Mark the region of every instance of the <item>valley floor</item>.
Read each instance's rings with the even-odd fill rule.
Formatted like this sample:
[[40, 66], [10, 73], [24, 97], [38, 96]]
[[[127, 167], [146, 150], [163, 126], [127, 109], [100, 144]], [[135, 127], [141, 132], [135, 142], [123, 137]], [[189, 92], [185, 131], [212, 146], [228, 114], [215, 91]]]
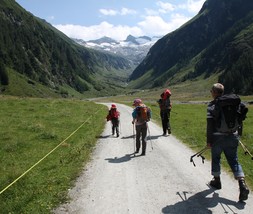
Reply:
[[253, 209], [253, 197], [251, 193], [246, 203], [238, 202], [239, 191], [237, 183], [230, 174], [222, 173], [222, 189], [217, 191], [208, 187], [208, 183], [212, 177], [210, 173], [210, 162], [206, 161], [203, 165], [201, 158], [194, 158], [196, 168], [190, 161], [190, 157], [195, 153], [185, 146], [172, 135], [168, 136], [162, 136], [162, 129], [152, 122], [149, 122], [150, 136], [148, 133], [148, 142], [146, 156], [134, 155], [133, 125], [131, 123], [131, 119], [132, 108], [117, 103], [118, 109], [121, 113], [121, 133], [119, 139], [111, 135], [111, 123], [107, 123], [104, 131], [100, 137], [91, 162], [87, 165], [82, 174], [77, 180], [75, 187], [69, 191], [70, 202], [62, 205], [54, 211], [57, 214], [70, 213], [81, 214], [107, 214], [118, 213], [125, 214], [129, 213], [134, 214], [164, 213], [177, 214], [222, 213], [251, 213]]

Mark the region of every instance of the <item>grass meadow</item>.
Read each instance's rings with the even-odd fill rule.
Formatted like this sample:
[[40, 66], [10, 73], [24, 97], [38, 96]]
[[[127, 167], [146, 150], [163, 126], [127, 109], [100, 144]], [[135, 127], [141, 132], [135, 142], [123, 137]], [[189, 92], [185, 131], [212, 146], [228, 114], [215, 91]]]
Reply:
[[[185, 144], [196, 152], [204, 148], [206, 144], [206, 110], [207, 104], [173, 104], [171, 115], [171, 121], [172, 133]], [[241, 142], [246, 146], [249, 151], [253, 154], [253, 135], [252, 131], [253, 117], [253, 106], [248, 104], [249, 111], [246, 120], [244, 121], [244, 125], [243, 134], [241, 138]], [[245, 174], [246, 180], [250, 187], [253, 188], [253, 161], [249, 155], [245, 155], [244, 151], [241, 146], [239, 146], [238, 153], [239, 161], [243, 167], [244, 172]], [[160, 124], [159, 108], [157, 104], [151, 103], [146, 103], [151, 107], [153, 119]], [[229, 175], [233, 176], [224, 156], [223, 154], [222, 158], [223, 170], [229, 171]], [[204, 152], [204, 157], [210, 160], [210, 152]], [[210, 179], [212, 178], [210, 174]], [[190, 156], [189, 159], [190, 162]], [[194, 165], [193, 168], [194, 171]]]
[[[77, 176], [78, 176], [89, 159], [92, 151], [105, 125], [105, 117], [107, 113], [107, 107], [87, 101], [63, 99], [12, 98], [0, 97], [0, 191], [7, 189], [0, 194], [0, 208], [2, 213], [50, 213], [58, 204], [67, 201], [67, 190], [72, 187]], [[171, 117], [172, 134], [195, 151], [202, 149], [205, 145], [206, 109], [206, 104], [181, 104], [174, 102]], [[253, 154], [253, 136], [252, 132], [253, 112], [253, 106], [249, 106], [249, 110], [248, 117], [245, 122], [242, 141]], [[241, 147], [239, 149], [239, 159], [243, 166], [246, 176], [247, 181], [253, 188], [253, 163], [249, 155], [245, 155]], [[159, 107], [155, 101], [145, 103], [152, 108], [152, 120], [160, 125]], [[223, 159], [224, 168], [229, 171], [229, 169], [224, 158]], [[108, 102], [120, 102], [121, 97], [117, 98]], [[123, 103], [130, 105], [132, 101], [123, 100]], [[209, 153], [207, 152], [203, 155], [208, 159], [210, 158]], [[20, 178], [10, 186], [7, 186], [20, 177]]]
[[[83, 168], [84, 164], [89, 160], [91, 152], [104, 127], [105, 121], [105, 115], [107, 112], [107, 107], [90, 102], [84, 101], [56, 99], [0, 98], [0, 187], [1, 191], [18, 178], [22, 177], [0, 194], [0, 205], [1, 213], [49, 213], [58, 204], [67, 200], [67, 191], [73, 184], [73, 182]], [[76, 130], [78, 130], [70, 137], [68, 136]], [[47, 155], [46, 159], [40, 160]], [[22, 176], [28, 169], [29, 171]], [[34, 165], [37, 165], [30, 170]]]

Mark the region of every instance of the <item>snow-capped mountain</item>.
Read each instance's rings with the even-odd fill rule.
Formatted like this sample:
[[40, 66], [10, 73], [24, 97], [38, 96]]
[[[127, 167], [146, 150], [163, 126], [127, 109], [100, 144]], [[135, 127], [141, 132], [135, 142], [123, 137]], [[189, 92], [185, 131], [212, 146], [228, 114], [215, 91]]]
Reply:
[[156, 41], [162, 37], [152, 37], [152, 38], [147, 36], [135, 37], [131, 35], [129, 35], [126, 39], [121, 41], [117, 41], [111, 38], [107, 37], [103, 37], [99, 39], [95, 40], [84, 41], [79, 39], [74, 39], [76, 42], [86, 47], [91, 48], [102, 51], [107, 51], [113, 53], [117, 55], [123, 56], [128, 59], [132, 61], [135, 65], [138, 65], [144, 58], [147, 54], [149, 50]]

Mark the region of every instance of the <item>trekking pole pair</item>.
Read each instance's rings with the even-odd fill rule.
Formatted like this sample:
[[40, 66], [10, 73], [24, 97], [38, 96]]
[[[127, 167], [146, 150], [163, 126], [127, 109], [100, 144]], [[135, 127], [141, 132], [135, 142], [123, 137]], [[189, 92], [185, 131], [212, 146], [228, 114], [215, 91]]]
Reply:
[[191, 162], [193, 163], [194, 167], [196, 167], [196, 165], [194, 161], [193, 160], [193, 159], [195, 156], [203, 158], [202, 159], [202, 163], [204, 163], [205, 158], [202, 154], [210, 148], [206, 147], [204, 148], [198, 152], [191, 156], [190, 161]]
[[247, 155], [247, 154], [250, 155], [252, 160], [253, 160], [253, 156], [244, 144], [239, 140], [239, 142], [242, 147], [244, 151], [244, 154]]

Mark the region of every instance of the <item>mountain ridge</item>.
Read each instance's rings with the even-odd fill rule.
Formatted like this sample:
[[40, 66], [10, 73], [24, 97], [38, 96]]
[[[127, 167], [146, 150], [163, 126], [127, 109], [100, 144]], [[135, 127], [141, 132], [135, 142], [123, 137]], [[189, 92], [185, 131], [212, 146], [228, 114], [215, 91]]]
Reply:
[[[150, 88], [172, 84], [178, 84], [185, 81], [201, 79], [205, 80], [211, 76], [218, 75], [217, 81], [224, 83], [226, 92], [232, 91], [236, 93], [249, 94], [253, 94], [253, 66], [251, 62], [253, 58], [252, 52], [253, 48], [251, 41], [253, 32], [252, 19], [253, 1], [247, 0], [207, 0], [204, 4], [200, 11], [195, 17], [173, 32], [166, 35], [154, 44], [143, 61], [137, 67], [130, 76], [130, 84], [135, 88]], [[248, 28], [248, 41], [241, 40], [240, 45], [237, 39], [242, 32]], [[243, 54], [242, 47], [247, 42], [248, 52]], [[244, 61], [248, 66], [243, 66]], [[237, 82], [240, 77], [241, 83]]]
[[[0, 27], [1, 31], [0, 38], [0, 77], [1, 89], [6, 95], [8, 92], [8, 83], [13, 80], [8, 75], [8, 68], [20, 74], [25, 78], [34, 83], [32, 87], [28, 82], [26, 86], [32, 88], [36, 87], [36, 83], [41, 84], [52, 89], [58, 93], [62, 88], [65, 92], [69, 87], [81, 94], [90, 91], [96, 94], [114, 92], [117, 83], [121, 89], [121, 83], [125, 81], [132, 69], [132, 65], [130, 61], [120, 56], [114, 54], [101, 52], [81, 46], [76, 43], [71, 39], [48, 23], [46, 21], [34, 16], [29, 12], [22, 8], [19, 4], [14, 1], [2, 0], [0, 4]], [[112, 75], [118, 80], [115, 85], [112, 81]], [[21, 87], [17, 83], [15, 87]]]
[[85, 41], [81, 39], [77, 39], [73, 38], [72, 39], [79, 44], [85, 47], [93, 49], [100, 51], [103, 51], [115, 54], [123, 57], [132, 62], [134, 66], [133, 69], [144, 59], [147, 54], [149, 50], [161, 37], [156, 36], [152, 37], [144, 36], [137, 37], [130, 35], [129, 35], [123, 40], [116, 40], [105, 36], [98, 39]]

